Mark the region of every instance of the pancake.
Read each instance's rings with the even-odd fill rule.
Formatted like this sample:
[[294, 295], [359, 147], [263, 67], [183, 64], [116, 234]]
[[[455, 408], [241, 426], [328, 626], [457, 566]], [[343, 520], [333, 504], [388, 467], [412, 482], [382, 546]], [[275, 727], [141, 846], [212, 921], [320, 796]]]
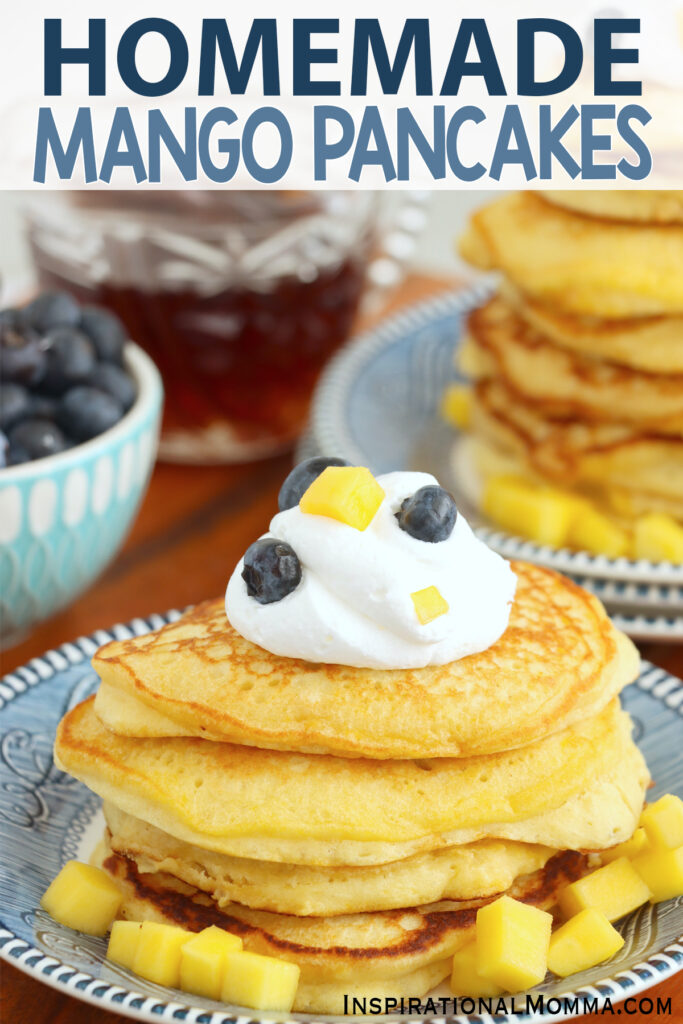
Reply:
[[683, 501], [683, 441], [678, 438], [644, 434], [631, 426], [602, 423], [591, 424], [576, 420], [556, 421], [543, 417], [535, 406], [500, 381], [482, 380], [475, 386], [472, 408], [472, 433], [520, 460], [541, 477], [570, 487], [580, 485], [599, 489], [618, 488], [646, 496], [652, 509], [657, 498], [673, 506]]
[[[457, 903], [451, 901], [408, 909], [332, 917], [305, 918], [254, 910], [236, 904], [220, 909], [205, 895], [166, 874], [151, 875], [138, 873], [134, 861], [111, 852], [105, 842], [96, 853], [93, 861], [113, 875], [123, 893], [122, 917], [138, 921], [153, 920], [179, 925], [195, 932], [214, 924], [241, 936], [245, 949], [298, 963], [302, 974], [293, 1010], [300, 1012], [344, 1014], [344, 997], [422, 997], [451, 972], [453, 954], [473, 937], [477, 909], [484, 901]], [[543, 869], [518, 880], [509, 891], [510, 896], [544, 909], [551, 909], [561, 888], [586, 873], [590, 865], [587, 856], [567, 851], [552, 858]]]
[[628, 319], [604, 319], [588, 316], [573, 315], [535, 300], [503, 282], [500, 290], [505, 298], [528, 323], [551, 341], [572, 351], [595, 357], [601, 357], [620, 364], [650, 373], [665, 374], [683, 374], [683, 316], [636, 317]]
[[207, 893], [222, 907], [234, 902], [254, 908], [301, 916], [329, 916], [420, 905], [446, 899], [477, 899], [505, 891], [519, 875], [530, 873], [542, 867], [556, 851], [548, 847], [507, 841], [489, 840], [420, 854], [387, 864], [365, 867], [352, 866], [322, 867], [278, 863], [226, 856], [184, 842], [106, 803], [104, 809], [113, 851], [134, 859], [140, 871], [167, 873]]
[[542, 416], [552, 419], [576, 419], [600, 422], [620, 422], [633, 426], [643, 432], [683, 437], [683, 375], [648, 374], [602, 360], [571, 352], [550, 342], [530, 325], [502, 297], [497, 296], [471, 314], [468, 320], [468, 335], [462, 354], [462, 364], [468, 374], [476, 379], [489, 378], [501, 380], [514, 392], [523, 396]]
[[244, 639], [228, 623], [221, 600], [202, 603], [176, 623], [147, 635], [105, 645], [92, 660], [102, 680], [96, 703], [97, 714], [113, 732], [143, 736], [192, 735], [260, 747], [373, 758], [433, 758], [465, 756], [522, 747], [594, 714], [638, 674], [638, 656], [632, 644], [612, 626], [598, 600], [568, 580], [546, 569], [514, 562], [518, 585], [507, 631], [490, 649], [447, 665], [411, 670], [374, 670], [313, 663], [276, 656]]
[[551, 202], [562, 207], [587, 216], [633, 222], [658, 223], [665, 224], [674, 223], [679, 224], [683, 223], [683, 190], [624, 190], [620, 189], [582, 190], [543, 190], [542, 195]]
[[482, 270], [500, 270], [524, 293], [566, 312], [613, 318], [683, 313], [683, 225], [637, 225], [583, 217], [554, 205], [529, 191], [508, 195], [475, 212], [460, 242], [460, 252], [464, 259]]
[[[427, 761], [376, 761], [270, 751], [198, 739], [174, 738], [141, 740], [112, 734], [98, 721], [91, 698], [68, 712], [57, 729], [55, 763], [114, 806], [188, 843], [232, 856], [315, 865], [379, 864], [398, 860], [416, 853], [493, 838], [509, 839], [559, 848], [592, 849], [610, 846], [633, 833], [649, 776], [642, 758], [630, 737], [631, 721], [614, 700], [598, 715], [520, 750], [478, 757]], [[562, 637], [562, 618], [557, 617], [555, 637], [546, 638], [546, 655]]]

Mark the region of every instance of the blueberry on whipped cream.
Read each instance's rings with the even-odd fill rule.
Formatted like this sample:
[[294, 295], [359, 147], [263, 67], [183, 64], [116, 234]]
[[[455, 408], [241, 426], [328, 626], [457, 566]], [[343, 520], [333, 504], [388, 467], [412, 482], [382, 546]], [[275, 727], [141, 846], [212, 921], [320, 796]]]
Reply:
[[404, 500], [396, 516], [399, 527], [413, 537], [424, 542], [435, 543], [446, 541], [452, 533], [457, 515], [457, 508], [453, 496], [441, 486], [429, 485], [419, 489], [412, 495]]
[[[328, 466], [317, 474], [297, 504], [278, 513], [272, 520], [269, 533], [255, 543], [236, 568], [226, 590], [226, 613], [231, 624], [242, 636], [276, 655], [361, 668], [408, 669], [445, 664], [490, 648], [506, 630], [517, 581], [509, 563], [476, 538], [464, 517], [442, 498], [439, 484], [429, 473], [399, 472], [373, 477], [365, 468]], [[265, 565], [259, 552], [276, 549], [287, 544], [300, 566], [300, 579], [285, 593], [281, 582], [268, 582], [259, 598], [251, 573]], [[421, 503], [420, 492], [430, 493], [422, 523], [425, 539], [420, 539], [401, 526], [402, 510]], [[445, 539], [426, 543], [427, 534]]]
[[246, 585], [247, 593], [261, 604], [268, 604], [282, 600], [299, 585], [302, 575], [301, 565], [295, 551], [290, 544], [272, 538], [261, 538], [249, 546], [243, 560], [244, 565], [241, 575]]

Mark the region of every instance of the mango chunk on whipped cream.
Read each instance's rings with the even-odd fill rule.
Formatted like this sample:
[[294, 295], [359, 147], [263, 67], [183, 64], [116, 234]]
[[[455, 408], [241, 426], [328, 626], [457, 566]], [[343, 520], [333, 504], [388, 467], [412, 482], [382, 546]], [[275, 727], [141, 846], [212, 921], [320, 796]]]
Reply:
[[95, 936], [103, 936], [108, 932], [122, 902], [122, 896], [117, 886], [105, 872], [97, 867], [71, 860], [67, 862], [52, 882], [41, 899], [41, 907], [57, 922], [78, 931]]
[[412, 593], [411, 596], [419, 622], [424, 626], [449, 611], [449, 605], [435, 586], [431, 586]]
[[593, 908], [587, 908], [573, 917], [554, 932], [551, 937], [548, 955], [548, 966], [550, 971], [562, 978], [596, 965], [610, 958], [624, 945], [624, 939], [601, 912]]
[[548, 953], [552, 923], [552, 914], [507, 896], [503, 896], [478, 910], [476, 921], [476, 954], [477, 970], [479, 974], [509, 992], [519, 992], [540, 983], [546, 975]]
[[313, 481], [300, 499], [299, 506], [302, 511], [309, 514], [325, 516], [346, 524], [360, 531], [365, 530], [374, 517], [382, 502], [385, 493], [370, 471], [364, 467], [338, 466], [329, 466]]

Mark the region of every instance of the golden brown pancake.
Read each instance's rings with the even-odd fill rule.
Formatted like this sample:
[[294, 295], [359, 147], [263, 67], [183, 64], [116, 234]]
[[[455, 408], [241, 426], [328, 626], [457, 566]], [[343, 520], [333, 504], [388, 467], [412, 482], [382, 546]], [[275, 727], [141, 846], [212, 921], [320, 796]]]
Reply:
[[151, 634], [104, 645], [92, 660], [102, 680], [96, 703], [97, 714], [112, 731], [143, 736], [191, 735], [267, 748], [371, 758], [432, 758], [465, 756], [522, 747], [594, 714], [638, 674], [638, 655], [630, 641], [613, 627], [598, 600], [565, 578], [548, 570], [522, 563], [512, 563], [519, 580], [508, 629], [488, 650], [447, 665], [413, 670], [374, 670], [307, 662], [275, 656], [240, 636], [228, 623], [222, 601], [204, 602], [173, 624]]
[[554, 344], [528, 324], [504, 298], [497, 296], [471, 314], [468, 321], [468, 334], [462, 354], [462, 367], [473, 378], [501, 380], [511, 391], [524, 397], [540, 415], [549, 418], [627, 424], [645, 433], [683, 437], [683, 375], [648, 374], [611, 362], [572, 352]]
[[[487, 901], [465, 903], [447, 902], [409, 909], [332, 917], [304, 918], [249, 909], [236, 904], [220, 909], [209, 897], [165, 874], [139, 874], [133, 860], [119, 856], [103, 844], [93, 861], [114, 876], [124, 895], [121, 916], [134, 920], [154, 920], [175, 924], [196, 932], [212, 924], [242, 936], [245, 949], [298, 963], [302, 974], [294, 1006], [295, 1012], [344, 1013], [343, 996], [423, 996], [450, 973], [453, 954], [473, 937], [477, 908]], [[588, 857], [567, 851], [552, 858], [543, 869], [518, 880], [509, 891], [510, 896], [544, 909], [552, 908], [560, 889], [588, 871]]]
[[541, 415], [536, 407], [498, 380], [482, 380], [475, 386], [472, 419], [472, 432], [521, 460], [540, 476], [565, 486], [582, 485], [597, 488], [622, 488], [674, 504], [683, 501], [683, 441], [678, 438], [643, 433], [632, 426], [602, 423], [591, 424], [577, 420], [552, 420]]
[[651, 373], [680, 375], [683, 371], [683, 316], [665, 316], [635, 317], [628, 319], [605, 319], [592, 316], [573, 315], [524, 295], [507, 282], [502, 282], [500, 290], [505, 298], [528, 323], [551, 341], [572, 351], [607, 360]]
[[587, 216], [612, 219], [630, 222], [641, 222], [658, 224], [683, 223], [683, 190], [622, 190], [618, 189], [582, 190], [543, 190], [542, 195], [551, 202], [562, 207]]
[[[58, 727], [54, 762], [114, 806], [192, 845], [232, 856], [315, 865], [388, 863], [417, 853], [494, 837], [559, 848], [592, 849], [608, 847], [632, 834], [640, 812], [649, 774], [631, 738], [631, 723], [616, 699], [597, 715], [521, 749], [477, 757], [411, 761], [378, 761], [272, 751], [190, 738], [140, 740], [111, 734], [96, 718], [92, 698], [68, 712]], [[563, 629], [558, 620], [558, 644]]]
[[683, 225], [640, 225], [583, 217], [552, 204], [540, 196], [528, 191], [505, 196], [475, 212], [460, 242], [461, 256], [480, 269], [502, 271], [518, 289], [539, 301], [570, 313], [619, 318], [683, 313]]
[[106, 803], [104, 809], [113, 851], [134, 859], [140, 871], [167, 873], [211, 895], [220, 907], [236, 902], [253, 908], [300, 916], [330, 916], [419, 905], [446, 899], [478, 899], [507, 890], [517, 877], [540, 869], [557, 851], [544, 846], [501, 840], [487, 840], [420, 854], [382, 865], [325, 867], [271, 862], [227, 856], [184, 842]]

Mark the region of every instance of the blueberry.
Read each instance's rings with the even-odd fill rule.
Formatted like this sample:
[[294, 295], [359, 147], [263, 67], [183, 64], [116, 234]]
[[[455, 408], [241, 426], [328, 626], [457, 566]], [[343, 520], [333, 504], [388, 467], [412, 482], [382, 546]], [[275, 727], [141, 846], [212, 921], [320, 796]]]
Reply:
[[120, 402], [111, 395], [97, 388], [85, 385], [72, 387], [62, 398], [58, 406], [57, 420], [64, 431], [78, 441], [87, 441], [115, 425], [123, 415], [124, 411]]
[[31, 461], [31, 456], [25, 447], [17, 442], [11, 443], [8, 442], [8, 465], [12, 466], [26, 463]]
[[437, 485], [429, 485], [419, 489], [412, 495], [404, 500], [399, 511], [395, 514], [400, 528], [416, 539], [430, 543], [434, 543], [446, 540], [452, 533], [457, 515], [457, 507], [453, 496], [443, 488]]
[[46, 350], [47, 364], [45, 373], [40, 387], [49, 394], [60, 395], [73, 385], [86, 380], [95, 367], [96, 359], [94, 345], [87, 336], [73, 327], [58, 327], [48, 333], [43, 340]]
[[49, 419], [56, 421], [59, 399], [39, 393], [34, 392], [29, 394], [29, 403], [28, 414], [33, 418]]
[[81, 317], [81, 310], [74, 298], [65, 292], [45, 292], [38, 296], [23, 309], [22, 314], [23, 322], [41, 334], [57, 327], [74, 327], [79, 324]]
[[298, 464], [288, 475], [282, 485], [278, 497], [278, 507], [280, 511], [284, 511], [297, 505], [305, 492], [317, 477], [329, 466], [347, 466], [351, 464], [343, 459], [335, 457], [312, 457]]
[[295, 590], [301, 580], [302, 574], [301, 564], [294, 550], [288, 543], [271, 538], [263, 538], [250, 545], [245, 554], [242, 577], [245, 581], [248, 594], [262, 604], [277, 602]]
[[123, 361], [123, 349], [128, 335], [122, 322], [114, 315], [107, 310], [92, 306], [82, 309], [80, 325], [81, 329], [92, 341], [96, 351], [98, 359], [104, 362], [122, 365]]
[[136, 397], [136, 389], [134, 381], [126, 371], [117, 365], [102, 362], [96, 365], [87, 380], [88, 384], [110, 394], [119, 401], [125, 412], [132, 407]]
[[0, 383], [0, 428], [5, 431], [22, 419], [31, 414], [31, 397], [26, 388], [21, 385], [13, 383]]
[[3, 382], [10, 382], [32, 387], [40, 383], [45, 373], [47, 362], [44, 345], [38, 335], [28, 329], [16, 329], [6, 321], [5, 324], [0, 323], [0, 377]]
[[[68, 443], [59, 427], [50, 420], [37, 419], [27, 419], [16, 425], [9, 431], [8, 437], [12, 460], [16, 462], [16, 453], [27, 453], [30, 459], [37, 459], [63, 451], [68, 447]], [[25, 461], [22, 456], [21, 461]]]
[[8, 465], [10, 460], [9, 449], [9, 441], [4, 431], [0, 430], [0, 468], [4, 468]]

